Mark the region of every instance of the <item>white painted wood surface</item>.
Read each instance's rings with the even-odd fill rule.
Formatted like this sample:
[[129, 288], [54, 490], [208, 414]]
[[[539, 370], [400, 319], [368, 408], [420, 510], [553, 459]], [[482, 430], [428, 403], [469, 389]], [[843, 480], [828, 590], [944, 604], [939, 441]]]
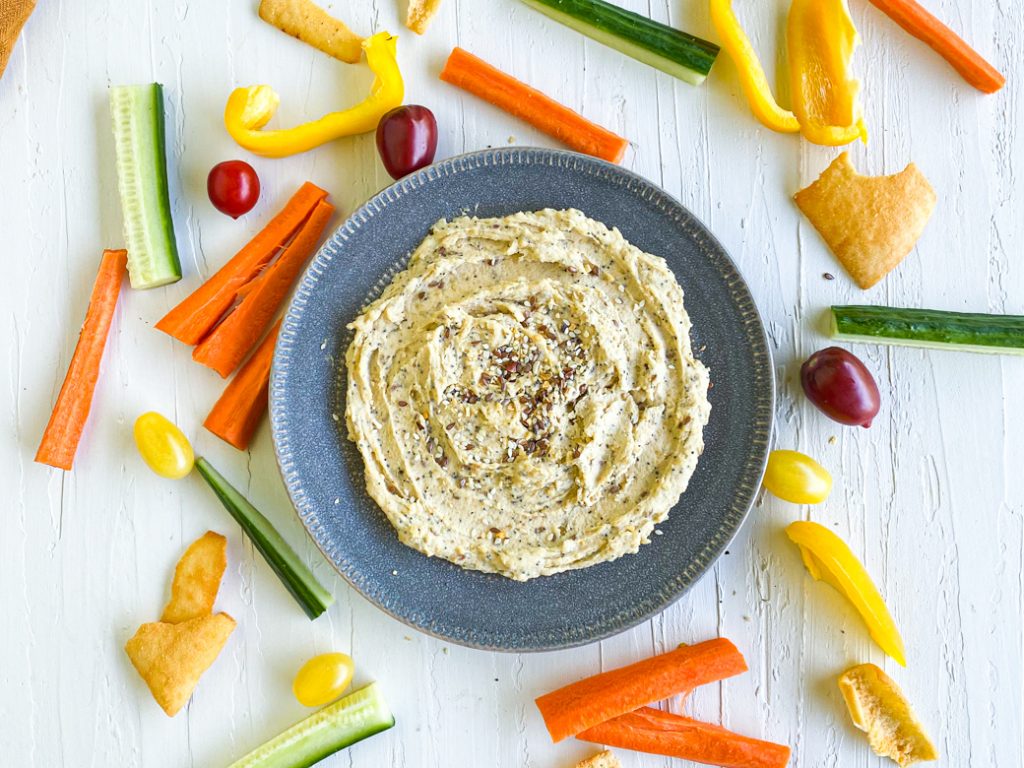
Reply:
[[[293, 514], [278, 476], [266, 425], [249, 454], [239, 454], [199, 428], [223, 382], [151, 325], [233, 253], [305, 178], [327, 187], [343, 214], [389, 182], [366, 135], [287, 160], [254, 160], [266, 190], [257, 211], [235, 222], [213, 211], [205, 196], [204, 177], [214, 162], [241, 155], [220, 126], [223, 102], [234, 85], [268, 82], [282, 93], [281, 118], [291, 122], [358, 99], [370, 80], [364, 67], [345, 67], [260, 23], [253, 0], [41, 1], [0, 85], [0, 218], [4, 276], [0, 283], [0, 477], [5, 497], [0, 516], [0, 765], [21, 766], [222, 766], [305, 714], [291, 696], [290, 677], [307, 656], [334, 648], [352, 653], [363, 678], [380, 678], [398, 715], [398, 728], [323, 763], [328, 766], [560, 768], [593, 751], [583, 743], [550, 744], [531, 699], [558, 684], [718, 633], [733, 639], [749, 659], [750, 674], [695, 693], [693, 713], [745, 733], [792, 744], [797, 768], [882, 766], [850, 724], [833, 679], [850, 664], [873, 660], [888, 670], [911, 697], [951, 768], [1019, 768], [1024, 762], [1022, 698], [1024, 363], [1021, 359], [860, 347], [882, 388], [883, 409], [871, 430], [842, 428], [826, 419], [803, 399], [796, 374], [801, 359], [826, 343], [816, 324], [828, 304], [860, 302], [1024, 314], [1024, 101], [1024, 6], [1016, 0], [925, 0], [1010, 76], [1004, 92], [984, 98], [863, 0], [850, 0], [864, 43], [857, 57], [872, 141], [851, 151], [864, 173], [895, 172], [913, 159], [939, 192], [937, 213], [915, 251], [893, 275], [867, 294], [853, 287], [789, 198], [824, 168], [835, 152], [763, 130], [743, 104], [733, 66], [724, 56], [704, 88], [692, 88], [561, 28], [513, 0], [449, 0], [423, 39], [401, 28], [394, 0], [335, 0], [332, 9], [362, 33], [383, 28], [398, 32], [409, 100], [434, 108], [441, 126], [439, 157], [501, 143], [551, 144], [530, 128], [436, 80], [445, 55], [458, 43], [633, 140], [624, 164], [666, 187], [709, 225], [740, 264], [769, 326], [779, 381], [777, 445], [815, 454], [833, 472], [837, 487], [828, 503], [810, 509], [762, 498], [729, 552], [690, 593], [659, 617], [614, 639], [569, 652], [519, 656], [468, 651], [419, 634], [382, 615], [332, 573]], [[186, 277], [174, 287], [122, 295], [89, 425], [73, 473], [63, 475], [31, 460], [75, 342], [101, 247], [122, 244], [106, 99], [107, 85], [155, 80], [167, 85], [174, 212]], [[228, 534], [230, 563], [218, 604], [238, 619], [239, 629], [182, 714], [170, 720], [157, 708], [120, 649], [139, 623], [156, 618], [166, 597], [171, 569], [185, 545], [209, 527]], [[130, 425], [141, 411], [164, 411], [277, 523], [338, 597], [328, 615], [311, 625], [196, 477], [175, 484], [150, 474], [134, 451]], [[851, 609], [828, 587], [811, 583], [782, 527], [804, 517], [833, 526], [868, 564], [903, 632], [910, 662], [904, 671], [882, 656]], [[633, 9], [712, 39], [705, 0], [617, 0]], [[779, 39], [786, 3], [736, 0], [736, 8], [767, 59]], [[684, 765], [681, 761], [623, 753], [627, 768]]]

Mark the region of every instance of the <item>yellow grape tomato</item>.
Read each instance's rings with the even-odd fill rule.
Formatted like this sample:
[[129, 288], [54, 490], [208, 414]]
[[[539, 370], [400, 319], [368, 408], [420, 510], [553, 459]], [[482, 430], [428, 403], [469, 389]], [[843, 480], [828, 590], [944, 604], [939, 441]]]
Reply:
[[337, 699], [348, 687], [354, 674], [354, 662], [347, 654], [336, 652], [318, 655], [307, 661], [299, 670], [293, 682], [293, 692], [297, 700], [303, 705], [309, 707], [323, 706]]
[[194, 454], [190, 442], [177, 426], [157, 412], [147, 412], [138, 417], [134, 426], [134, 436], [138, 450], [144, 461], [157, 474], [168, 479], [181, 479], [190, 473], [194, 464]]
[[828, 498], [832, 488], [832, 478], [827, 470], [810, 457], [800, 452], [788, 450], [775, 450], [770, 453], [763, 482], [764, 488], [777, 497], [796, 504], [817, 504]]

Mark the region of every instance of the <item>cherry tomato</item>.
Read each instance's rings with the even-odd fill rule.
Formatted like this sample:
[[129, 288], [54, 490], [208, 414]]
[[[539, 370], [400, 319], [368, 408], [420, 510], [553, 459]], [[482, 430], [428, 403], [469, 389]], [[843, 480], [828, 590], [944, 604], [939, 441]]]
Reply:
[[251, 210], [257, 203], [260, 193], [260, 181], [254, 169], [246, 162], [239, 160], [230, 160], [215, 165], [208, 175], [207, 184], [208, 196], [216, 209], [236, 219]]
[[396, 179], [403, 177], [433, 162], [437, 146], [437, 124], [434, 115], [428, 108], [418, 105], [406, 105], [394, 109], [384, 115], [377, 126], [376, 135], [376, 144], [383, 163], [389, 174]]
[[801, 382], [805, 393], [810, 401], [832, 419], [845, 425], [869, 427], [880, 409], [880, 394], [874, 379], [863, 362], [851, 353], [838, 347], [830, 347], [813, 354], [801, 367]]
[[140, 454], [145, 462], [157, 474], [168, 479], [181, 479], [191, 472], [194, 462], [194, 454], [191, 444], [179, 428], [159, 413], [147, 412], [138, 417], [134, 426], [134, 437]]
[[347, 654], [336, 652], [318, 655], [307, 661], [299, 670], [293, 682], [293, 692], [297, 700], [303, 705], [309, 707], [323, 706], [337, 699], [350, 684], [354, 671], [354, 662]]
[[802, 453], [789, 450], [774, 450], [769, 456], [763, 484], [766, 489], [778, 498], [798, 504], [817, 504], [828, 498], [832, 488], [832, 478], [828, 471], [812, 458]]

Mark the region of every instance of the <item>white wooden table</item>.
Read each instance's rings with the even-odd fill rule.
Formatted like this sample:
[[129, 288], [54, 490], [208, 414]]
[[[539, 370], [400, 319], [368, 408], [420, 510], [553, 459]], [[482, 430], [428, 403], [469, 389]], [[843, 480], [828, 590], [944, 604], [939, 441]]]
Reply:
[[[21, 766], [223, 766], [306, 713], [289, 692], [293, 672], [311, 654], [337, 648], [356, 657], [360, 677], [381, 679], [397, 714], [398, 728], [323, 763], [328, 766], [563, 768], [593, 750], [580, 742], [551, 746], [531, 699], [559, 684], [686, 643], [724, 634], [747, 655], [749, 674], [696, 692], [690, 710], [738, 731], [790, 744], [798, 768], [882, 766], [850, 723], [833, 680], [851, 664], [873, 660], [891, 673], [913, 701], [951, 768], [1019, 768], [1024, 762], [1022, 614], [1024, 610], [1024, 359], [863, 347], [856, 350], [876, 373], [883, 395], [882, 411], [871, 430], [843, 428], [819, 414], [799, 392], [798, 364], [827, 341], [817, 329], [822, 310], [831, 303], [871, 303], [1024, 314], [1024, 97], [1024, 5], [1014, 0], [925, 0], [1009, 75], [1009, 86], [997, 96], [981, 96], [863, 0], [850, 0], [864, 43], [857, 57], [872, 141], [851, 151], [862, 172], [895, 172], [913, 159], [938, 190], [938, 209], [916, 250], [893, 275], [865, 295], [851, 284], [789, 198], [835, 156], [828, 150], [761, 129], [742, 102], [734, 67], [724, 56], [704, 87], [693, 88], [555, 25], [514, 0], [448, 0], [425, 38], [403, 30], [394, 0], [335, 0], [333, 10], [363, 34], [383, 27], [398, 33], [409, 101], [430, 105], [441, 123], [439, 157], [496, 144], [551, 144], [531, 128], [436, 80], [445, 55], [458, 43], [632, 140], [625, 164], [679, 196], [724, 242], [752, 287], [771, 337], [779, 384], [776, 444], [813, 454], [832, 470], [837, 487], [828, 503], [810, 509], [762, 498], [727, 554], [691, 592], [659, 617], [613, 639], [562, 654], [506, 655], [468, 650], [424, 636], [386, 617], [347, 586], [321, 558], [288, 505], [265, 424], [250, 453], [238, 454], [199, 427], [223, 382], [151, 325], [238, 249], [305, 178], [325, 186], [343, 213], [389, 183], [367, 135], [286, 160], [253, 160], [265, 187], [258, 210], [236, 223], [212, 210], [205, 194], [205, 174], [217, 161], [245, 155], [226, 136], [219, 119], [230, 87], [267, 82], [282, 93], [281, 118], [295, 121], [358, 100], [371, 79], [364, 67], [345, 67], [259, 22], [253, 0], [41, 1], [0, 85], [0, 337], [4, 345], [0, 374], [0, 616], [0, 765]], [[89, 424], [72, 474], [49, 470], [31, 460], [75, 342], [101, 248], [122, 245], [106, 94], [109, 83], [164, 82], [168, 99], [172, 195], [186, 279], [168, 289], [123, 293]], [[181, 715], [170, 720], [157, 708], [121, 649], [137, 625], [159, 616], [173, 564], [187, 543], [210, 527], [229, 535], [229, 566], [218, 604], [238, 619], [238, 630]], [[310, 624], [197, 477], [173, 484], [147, 471], [130, 438], [133, 418], [150, 408], [166, 413], [268, 514], [338, 597], [328, 615]], [[905, 671], [884, 657], [839, 595], [809, 579], [782, 528], [801, 517], [831, 525], [866, 562], [902, 630], [910, 659]], [[621, 5], [712, 38], [704, 0], [618, 0]], [[735, 2], [758, 47], [771, 61], [785, 14], [785, 2]], [[621, 753], [628, 768], [682, 765], [681, 761]]]

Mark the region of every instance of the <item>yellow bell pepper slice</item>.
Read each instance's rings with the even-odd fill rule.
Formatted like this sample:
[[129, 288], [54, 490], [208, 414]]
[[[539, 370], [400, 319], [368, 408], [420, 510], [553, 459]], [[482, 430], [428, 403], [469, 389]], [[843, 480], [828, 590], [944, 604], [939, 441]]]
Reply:
[[720, 39], [723, 48], [733, 60], [739, 73], [741, 85], [750, 108], [757, 119], [768, 128], [776, 132], [793, 133], [800, 131], [800, 125], [793, 112], [780, 107], [773, 95], [769, 83], [757, 54], [733, 10], [731, 0], [710, 0], [710, 11], [712, 22]]
[[850, 62], [859, 39], [845, 0], [792, 0], [787, 23], [788, 52], [793, 110], [805, 138], [816, 144], [835, 146], [847, 144], [859, 138], [867, 142], [867, 133], [858, 99], [859, 82], [849, 76]]
[[786, 532], [789, 537], [800, 549], [804, 564], [814, 579], [825, 581], [846, 597], [852, 603], [864, 620], [871, 636], [881, 649], [901, 665], [906, 666], [904, 644], [898, 629], [878, 591], [863, 566], [843, 540], [819, 523], [800, 521], [787, 526]]
[[230, 94], [225, 110], [224, 121], [228, 132], [240, 146], [258, 155], [266, 157], [282, 157], [304, 152], [340, 137], [368, 132], [376, 129], [381, 117], [392, 109], [401, 105], [404, 97], [404, 83], [397, 63], [396, 46], [397, 37], [381, 31], [362, 42], [369, 67], [376, 77], [369, 96], [363, 101], [350, 109], [329, 114], [317, 120], [286, 129], [262, 130], [276, 112], [280, 100], [277, 94], [270, 86], [262, 85], [238, 88]]

